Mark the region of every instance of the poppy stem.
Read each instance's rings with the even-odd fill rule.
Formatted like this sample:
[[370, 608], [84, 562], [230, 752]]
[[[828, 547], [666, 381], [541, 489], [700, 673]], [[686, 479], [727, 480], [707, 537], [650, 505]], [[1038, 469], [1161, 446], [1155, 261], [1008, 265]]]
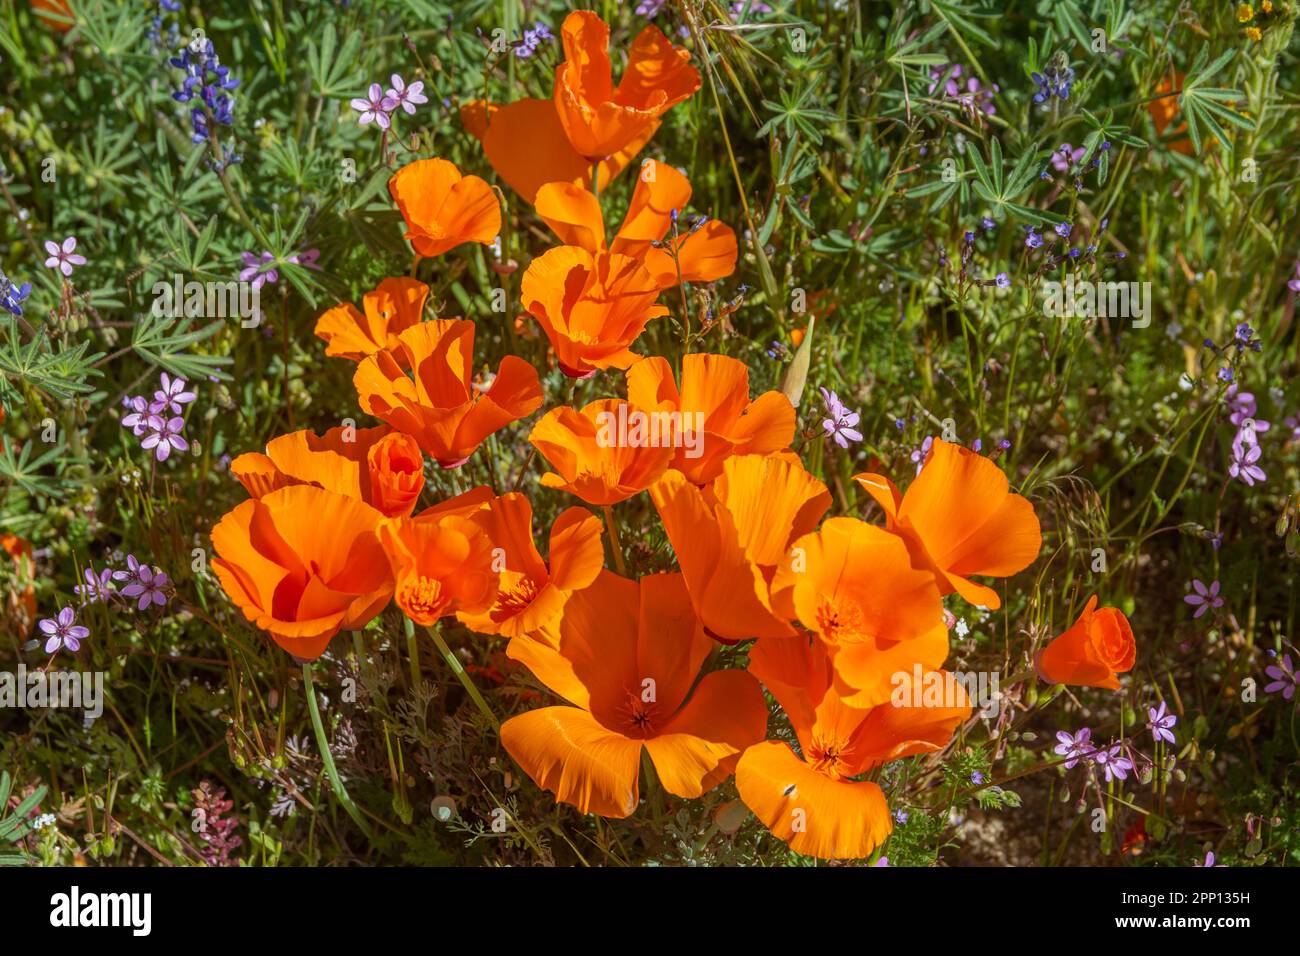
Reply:
[[445, 642], [435, 627], [431, 626], [427, 629], [440, 653], [478, 708], [484, 715], [494, 729], [499, 731], [500, 723], [460, 661]]
[[616, 521], [613, 514], [611, 506], [605, 505], [603, 509], [606, 525], [610, 535], [611, 547], [618, 573], [627, 578], [627, 569]]
[[592, 186], [592, 192], [595, 198], [599, 200], [600, 193], [599, 182], [599, 160], [595, 160], [592, 164], [591, 176]]
[[303, 662], [303, 675], [309, 710], [318, 746], [327, 775], [340, 802], [368, 839], [371, 837], [370, 829], [360, 811], [347, 792], [338, 773], [324, 728], [315, 694], [311, 671], [312, 662]]

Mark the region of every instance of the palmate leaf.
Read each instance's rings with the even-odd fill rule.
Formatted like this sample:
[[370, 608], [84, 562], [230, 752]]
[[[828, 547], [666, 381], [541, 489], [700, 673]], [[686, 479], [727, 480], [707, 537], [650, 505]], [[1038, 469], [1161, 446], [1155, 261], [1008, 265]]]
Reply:
[[26, 381], [38, 390], [63, 398], [92, 391], [89, 379], [101, 374], [91, 366], [103, 353], [87, 355], [88, 343], [83, 341], [56, 353], [43, 327], [26, 345], [20, 342], [15, 318], [7, 314], [0, 316], [0, 402], [7, 408], [14, 404], [18, 394], [14, 382]]
[[65, 445], [61, 442], [35, 458], [32, 457], [33, 442], [27, 441], [17, 453], [8, 437], [0, 437], [0, 475], [6, 482], [17, 486], [31, 495], [54, 496], [59, 492], [60, 481], [40, 473], [47, 467], [66, 464]]
[[974, 10], [951, 0], [931, 0], [930, 5], [951, 31], [960, 36], [973, 38], [984, 45], [992, 47], [997, 46], [997, 41], [981, 27], [974, 23], [972, 18], [990, 18], [998, 16], [994, 11]]
[[1189, 71], [1179, 98], [1195, 153], [1199, 154], [1207, 135], [1221, 142], [1230, 151], [1233, 147], [1220, 120], [1245, 130], [1255, 130], [1255, 123], [1228, 105], [1246, 99], [1245, 94], [1236, 90], [1207, 86], [1208, 82], [1236, 56], [1236, 49], [1227, 50], [1206, 67], [1207, 50], [1203, 49]]
[[1017, 161], [1008, 178], [1004, 173], [1004, 162], [1000, 143], [995, 137], [990, 144], [989, 159], [987, 164], [977, 148], [972, 146], [967, 152], [974, 168], [975, 180], [972, 188], [975, 193], [998, 211], [1012, 214], [1019, 218], [1038, 223], [1062, 223], [1065, 219], [1056, 213], [1036, 209], [1014, 201], [1028, 190], [1039, 174], [1035, 173], [1036, 146], [1028, 149]]
[[[27, 819], [45, 795], [48, 788], [44, 785], [40, 785], [11, 812], [7, 812], [9, 798], [12, 788], [11, 778], [6, 770], [0, 773], [0, 844], [16, 844], [31, 831]], [[20, 852], [0, 852], [0, 865], [6, 866], [23, 865], [27, 860], [26, 854]]]
[[135, 327], [132, 343], [133, 350], [145, 360], [178, 376], [191, 380], [208, 376], [229, 380], [231, 375], [221, 370], [221, 366], [231, 364], [232, 359], [228, 357], [197, 354], [187, 351], [188, 347], [215, 336], [231, 319], [218, 319], [195, 330], [191, 319], [174, 319], [147, 312], [140, 316]]
[[306, 53], [308, 68], [316, 94], [323, 97], [340, 98], [357, 93], [363, 81], [363, 75], [356, 67], [361, 41], [361, 31], [353, 31], [345, 38], [342, 47], [338, 47], [338, 38], [332, 23], [327, 22], [322, 30], [319, 46], [314, 39], [308, 41]]

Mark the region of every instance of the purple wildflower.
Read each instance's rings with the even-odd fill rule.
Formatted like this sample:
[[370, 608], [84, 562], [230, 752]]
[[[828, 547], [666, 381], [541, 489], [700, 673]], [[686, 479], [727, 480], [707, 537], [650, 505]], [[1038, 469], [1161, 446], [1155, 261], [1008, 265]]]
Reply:
[[859, 413], [848, 410], [834, 391], [829, 391], [823, 387], [819, 388], [829, 417], [823, 420], [822, 425], [826, 433], [842, 448], [847, 448], [850, 442], [860, 442], [863, 438], [862, 433], [855, 428], [860, 419]]
[[1074, 734], [1064, 731], [1058, 731], [1056, 736], [1059, 742], [1054, 749], [1055, 754], [1068, 758], [1064, 764], [1067, 769], [1072, 769], [1092, 748], [1090, 740], [1091, 732], [1090, 728], [1084, 727]]
[[[393, 103], [393, 112], [399, 107], [410, 115], [414, 115], [417, 106], [428, 102], [427, 97], [422, 92], [424, 85], [422, 81], [415, 82], [407, 86], [400, 75], [394, 74], [389, 77], [393, 86], [386, 91], [385, 99]], [[364, 124], [365, 119], [358, 121]]]
[[48, 618], [40, 621], [38, 627], [47, 637], [45, 645], [45, 652], [51, 654], [56, 652], [62, 647], [72, 652], [79, 651], [80, 642], [89, 636], [88, 628], [75, 624], [76, 617], [75, 612], [71, 606], [60, 609], [56, 618]]
[[1286, 654], [1281, 659], [1280, 663], [1267, 666], [1264, 673], [1274, 680], [1263, 688], [1266, 693], [1274, 693], [1280, 691], [1284, 700], [1290, 701], [1295, 694], [1300, 681], [1293, 666], [1290, 655]]
[[140, 437], [149, 430], [149, 419], [154, 413], [148, 401], [142, 396], [124, 397], [123, 405], [130, 410], [121, 420], [122, 427], [132, 428], [134, 436]]
[[113, 571], [112, 576], [114, 580], [133, 583], [138, 582], [140, 569], [145, 566], [132, 554], [126, 556], [127, 569]]
[[137, 572], [136, 579], [122, 589], [122, 594], [126, 597], [134, 599], [138, 597], [137, 610], [145, 610], [151, 603], [160, 606], [165, 606], [167, 599], [164, 589], [169, 585], [169, 578], [164, 572], [156, 571], [147, 565], [139, 565]]
[[1063, 143], [1053, 154], [1051, 162], [1053, 167], [1062, 174], [1068, 173], [1071, 168], [1082, 160], [1085, 154], [1084, 147], [1074, 148], [1068, 143]]
[[1005, 272], [1000, 272], [995, 277], [995, 283], [998, 288], [1010, 288], [1011, 282], [1009, 275]]
[[1215, 855], [1212, 851], [1208, 851], [1203, 863], [1199, 862], [1195, 863], [1194, 866], [1198, 867], [1215, 868], [1213, 867], [1223, 868], [1227, 866], [1224, 864], [1217, 864]]
[[1216, 609], [1222, 607], [1224, 603], [1223, 598], [1219, 596], [1220, 584], [1218, 580], [1212, 581], [1208, 587], [1198, 579], [1193, 579], [1192, 588], [1195, 593], [1189, 593], [1184, 598], [1185, 603], [1198, 607], [1193, 617], [1198, 618], [1211, 609]]
[[1027, 231], [1025, 242], [1026, 247], [1033, 249], [1040, 248], [1043, 244], [1043, 239], [1036, 227], [1026, 227]]
[[1072, 229], [1072, 224], [1068, 222], [1062, 222], [1054, 225], [1054, 232], [1060, 237], [1067, 240], [1070, 236]]
[[668, 0], [642, 0], [635, 9], [635, 14], [651, 19], [655, 18], [662, 10]]
[[398, 103], [393, 97], [385, 94], [379, 83], [373, 83], [369, 86], [367, 98], [355, 98], [350, 101], [351, 108], [360, 113], [357, 124], [364, 126], [374, 121], [380, 129], [387, 130], [391, 127], [391, 114], [397, 107]]
[[189, 448], [189, 443], [181, 434], [185, 424], [184, 418], [177, 416], [166, 419], [159, 415], [150, 416], [149, 426], [151, 431], [141, 442], [141, 447], [147, 450], [155, 450], [156, 461], [162, 462], [168, 458], [172, 450], [184, 451]]
[[74, 266], [85, 265], [87, 261], [84, 256], [76, 253], [77, 240], [75, 236], [71, 236], [64, 239], [61, 245], [47, 240], [44, 245], [49, 256], [44, 263], [47, 267], [61, 271], [64, 276], [69, 278], [72, 274]]
[[4, 273], [0, 271], [0, 307], [17, 317], [23, 316], [22, 303], [29, 295], [32, 287], [29, 282], [16, 287]]
[[923, 467], [934, 440], [933, 436], [927, 436], [923, 441], [920, 447], [912, 451], [909, 457], [911, 461], [917, 465], [916, 475], [919, 475]]
[[264, 251], [260, 257], [251, 252], [246, 251], [241, 253], [241, 258], [245, 266], [239, 273], [239, 281], [251, 281], [254, 289], [258, 290], [268, 282], [273, 284], [278, 281], [278, 272], [275, 267], [277, 261], [275, 256], [268, 251]]
[[1258, 444], [1249, 444], [1238, 440], [1233, 447], [1233, 458], [1229, 466], [1228, 473], [1231, 478], [1237, 478], [1249, 486], [1266, 480], [1266, 474], [1257, 463], [1261, 456], [1262, 450]]
[[1134, 765], [1132, 760], [1123, 755], [1122, 747], [1118, 744], [1109, 748], [1098, 751], [1093, 757], [1094, 763], [1103, 768], [1106, 781], [1110, 782], [1115, 779], [1126, 780], [1128, 771], [1133, 769]]
[[1147, 726], [1151, 731], [1156, 742], [1165, 741], [1172, 745], [1176, 742], [1172, 729], [1177, 722], [1177, 716], [1168, 712], [1166, 702], [1162, 700], [1158, 709], [1153, 707], [1148, 709], [1149, 722]]
[[156, 414], [166, 411], [170, 411], [174, 414], [182, 414], [184, 410], [183, 406], [195, 400], [197, 396], [195, 392], [186, 390], [186, 380], [182, 378], [172, 378], [164, 371], [161, 375], [162, 388], [154, 393], [154, 402], [151, 410]]
[[81, 607], [100, 602], [107, 602], [112, 596], [113, 591], [112, 580], [112, 569], [106, 568], [97, 575], [91, 567], [83, 569], [83, 576], [85, 583], [74, 586], [74, 592], [81, 600]]

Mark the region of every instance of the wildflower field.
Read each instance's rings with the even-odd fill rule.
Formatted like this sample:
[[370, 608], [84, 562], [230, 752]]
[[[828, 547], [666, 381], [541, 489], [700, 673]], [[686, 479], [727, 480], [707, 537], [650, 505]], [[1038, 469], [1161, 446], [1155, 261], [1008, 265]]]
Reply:
[[18, 866], [487, 866], [1292, 867], [1300, 865], [1297, 555], [1300, 550], [1300, 268], [1296, 0], [1243, 3], [1112, 0], [643, 0], [575, 7], [550, 0], [249, 0], [0, 0], [0, 863]]

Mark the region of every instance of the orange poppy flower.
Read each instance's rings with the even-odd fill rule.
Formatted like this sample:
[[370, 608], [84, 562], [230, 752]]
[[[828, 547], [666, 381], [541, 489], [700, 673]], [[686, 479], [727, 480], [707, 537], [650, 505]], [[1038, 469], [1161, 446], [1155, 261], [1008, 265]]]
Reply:
[[728, 642], [767, 637], [789, 637], [795, 633], [788, 620], [772, 604], [768, 585], [792, 542], [814, 528], [832, 502], [825, 485], [808, 473], [794, 455], [742, 455], [725, 459], [721, 475], [706, 489], [697, 488], [681, 472], [669, 471], [649, 490], [686, 581], [695, 609], [711, 635]]
[[494, 547], [495, 568], [499, 573], [499, 589], [492, 606], [481, 612], [459, 612], [458, 618], [476, 632], [514, 637], [529, 633], [551, 623], [562, 613], [571, 595], [593, 584], [603, 565], [602, 525], [599, 519], [584, 507], [572, 507], [559, 514], [551, 528], [548, 567], [533, 541], [531, 502], [521, 494], [511, 493], [495, 498], [475, 514], [475, 520], [483, 527]]
[[649, 160], [644, 163], [624, 221], [607, 247], [604, 222], [598, 199], [584, 188], [565, 182], [552, 182], [541, 187], [534, 202], [538, 214], [566, 245], [581, 247], [594, 254], [606, 251], [628, 255], [642, 261], [662, 290], [673, 287], [681, 281], [708, 282], [733, 274], [738, 253], [734, 230], [718, 220], [709, 220], [697, 229], [682, 228], [665, 248], [660, 245], [672, 228], [674, 214], [684, 209], [691, 195], [691, 184], [681, 172], [667, 164]]
[[428, 285], [410, 278], [400, 277], [383, 279], [374, 290], [363, 297], [363, 312], [350, 303], [337, 305], [319, 316], [315, 328], [315, 335], [327, 343], [326, 355], [358, 361], [383, 349], [398, 350], [398, 334], [421, 321], [428, 292]]
[[696, 484], [704, 484], [721, 474], [723, 462], [732, 455], [763, 454], [787, 448], [794, 436], [797, 416], [788, 398], [778, 391], [768, 391], [751, 402], [749, 395], [749, 369], [743, 362], [723, 355], [692, 353], [682, 359], [682, 384], [679, 390], [667, 359], [657, 356], [643, 358], [626, 371], [629, 403], [652, 415], [667, 413], [698, 434], [694, 444], [686, 443], [676, 450], [671, 466]]
[[961, 446], [935, 439], [922, 469], [904, 494], [885, 476], [863, 473], [853, 477], [884, 508], [889, 531], [902, 535], [920, 559], [932, 567], [942, 595], [957, 592], [965, 601], [992, 609], [1000, 608], [1000, 599], [993, 589], [968, 580], [974, 574], [1005, 578], [1020, 571], [1034, 561], [1041, 548], [1040, 525], [1030, 501], [1009, 491], [1009, 482], [1000, 468], [991, 460]]
[[489, 389], [477, 391], [472, 382], [475, 323], [459, 318], [423, 322], [400, 333], [397, 349], [381, 351], [361, 361], [353, 379], [362, 409], [415, 438], [421, 448], [446, 469], [463, 463], [488, 436], [508, 424], [533, 413], [542, 403], [542, 391], [536, 370], [524, 360], [511, 354], [503, 359]]
[[[761, 680], [784, 709], [799, 740], [802, 759], [784, 742], [766, 741], [746, 749], [736, 768], [736, 782], [740, 797], [771, 832], [799, 853], [824, 859], [854, 859], [866, 857], [891, 833], [892, 823], [886, 799], [876, 783], [851, 779], [888, 761], [943, 749], [959, 723], [971, 715], [968, 700], [960, 682], [944, 679], [952, 698], [933, 706], [895, 706], [890, 702], [868, 709], [850, 708], [835, 694], [831, 663], [824, 648], [815, 640], [758, 641], [750, 650], [749, 671]], [[913, 675], [905, 671], [900, 685], [908, 701], [922, 702], [925, 696], [912, 694]]]
[[75, 19], [67, 0], [32, 0], [32, 8], [37, 18], [46, 25], [59, 32], [68, 32], [75, 24]]
[[636, 258], [614, 253], [593, 254], [578, 246], [554, 247], [530, 263], [521, 282], [522, 301], [527, 311], [537, 319], [556, 354], [562, 371], [570, 377], [587, 377], [604, 368], [626, 369], [639, 357], [628, 349], [650, 320], [669, 314], [667, 308], [656, 303], [660, 290], [656, 280]]
[[312, 484], [365, 502], [389, 517], [410, 515], [424, 484], [423, 459], [417, 444], [411, 437], [384, 426], [366, 429], [340, 427], [328, 430], [323, 437], [303, 429], [268, 442], [265, 453], [244, 453], [231, 462], [231, 471], [253, 497], [260, 497], [279, 488], [297, 484]]
[[465, 242], [476, 242], [490, 246], [501, 231], [500, 203], [490, 187], [480, 176], [464, 176], [453, 163], [439, 159], [426, 159], [413, 162], [399, 169], [389, 181], [389, 190], [407, 225], [406, 234], [417, 254], [424, 257], [436, 257]]
[[613, 83], [611, 62], [608, 54], [609, 26], [592, 11], [574, 11], [567, 16], [560, 31], [566, 59], [556, 70], [553, 97], [558, 117], [573, 148], [590, 162], [611, 156], [643, 137], [648, 128], [657, 124], [668, 109], [694, 94], [702, 85], [699, 73], [689, 62], [690, 52], [674, 46], [656, 26], [646, 26], [633, 41], [624, 75], [616, 87]]
[[244, 502], [226, 514], [211, 532], [216, 554], [211, 564], [226, 594], [254, 625], [268, 632], [281, 647], [300, 660], [317, 659], [338, 631], [360, 629], [391, 600], [394, 579], [376, 531], [385, 517], [360, 500], [308, 485], [293, 485]]
[[587, 187], [591, 185], [594, 165], [599, 188], [605, 189], [651, 139], [659, 122], [649, 125], [623, 149], [595, 164], [578, 153], [569, 141], [551, 99], [522, 99], [505, 105], [490, 104], [483, 100], [475, 100], [461, 107], [460, 114], [463, 126], [482, 143], [486, 157], [496, 173], [527, 202], [532, 203], [541, 185], [552, 182], [567, 182]]
[[890, 698], [893, 675], [917, 662], [930, 669], [940, 666], [948, 654], [948, 634], [939, 592], [929, 568], [915, 566], [903, 539], [885, 530], [850, 517], [827, 518], [818, 531], [797, 538], [771, 580], [772, 605], [786, 619], [796, 618], [824, 641], [833, 660], [839, 693], [851, 707], [875, 707]]
[[659, 574], [632, 581], [604, 570], [592, 586], [570, 597], [553, 643], [524, 636], [511, 641], [507, 652], [570, 705], [547, 706], [509, 719], [501, 726], [500, 739], [507, 751], [536, 784], [582, 812], [615, 818], [629, 817], [638, 804], [641, 753], [644, 747], [665, 790], [683, 798], [699, 797], [730, 776], [740, 753], [766, 735], [767, 707], [758, 681], [742, 670], [712, 671], [695, 682], [712, 645], [693, 613], [680, 574]]
[[15, 633], [25, 634], [35, 622], [37, 608], [34, 581], [34, 567], [31, 542], [11, 533], [0, 533], [0, 548], [12, 562], [12, 580], [9, 574], [3, 575], [10, 585], [7, 589], [6, 599], [3, 607], [4, 617], [9, 619], [15, 627]]
[[581, 410], [566, 406], [551, 409], [533, 428], [528, 440], [555, 471], [544, 474], [541, 479], [542, 486], [568, 491], [590, 504], [600, 506], [610, 505], [626, 500], [649, 487], [664, 474], [674, 456], [672, 446], [625, 441], [618, 433], [617, 423], [635, 410], [627, 403], [612, 399], [591, 402]]
[[395, 581], [395, 600], [401, 610], [416, 624], [430, 626], [443, 617], [460, 612], [477, 613], [491, 606], [497, 592], [498, 576], [494, 568], [493, 543], [484, 529], [472, 516], [461, 513], [442, 513], [409, 519], [388, 520], [379, 529], [380, 538], [388, 555]]
[[1090, 598], [1078, 619], [1068, 630], [1051, 641], [1038, 655], [1035, 663], [1040, 676], [1049, 683], [1099, 687], [1115, 690], [1121, 689], [1117, 674], [1127, 672], [1134, 666], [1136, 655], [1135, 641], [1129, 621], [1119, 609], [1111, 607], [1097, 608], [1098, 600], [1095, 595]]
[[[1183, 73], [1176, 71], [1164, 78], [1156, 88], [1155, 95], [1160, 98], [1151, 100], [1146, 107], [1151, 117], [1158, 136], [1163, 136], [1167, 128], [1171, 126], [1179, 114], [1179, 100], [1185, 77]], [[1185, 137], [1169, 142], [1170, 148], [1186, 155], [1192, 155], [1194, 150], [1190, 139]], [[1187, 130], [1187, 122], [1182, 122], [1173, 131], [1173, 135], [1185, 134]]]

